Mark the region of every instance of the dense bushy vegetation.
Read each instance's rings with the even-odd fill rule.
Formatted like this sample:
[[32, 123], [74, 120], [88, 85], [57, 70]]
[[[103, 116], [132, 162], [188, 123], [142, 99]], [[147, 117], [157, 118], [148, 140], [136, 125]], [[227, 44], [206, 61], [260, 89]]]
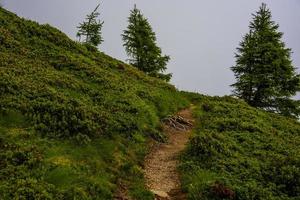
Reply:
[[102, 53], [92, 46], [74, 42], [58, 30], [48, 25], [42, 25], [22, 19], [0, 7], [0, 199], [113, 199], [116, 194], [124, 192], [134, 199], [153, 199], [153, 194], [145, 189], [141, 166], [147, 149], [146, 144], [148, 138], [160, 140], [164, 139], [160, 132], [160, 119], [188, 105], [190, 101], [194, 102], [197, 126], [188, 148], [182, 158], [181, 169], [184, 188], [188, 193], [190, 199], [200, 199], [277, 200], [281, 199], [292, 200], [300, 199], [300, 124], [295, 120], [252, 108], [245, 102], [229, 97], [208, 97], [190, 93], [180, 93], [172, 86], [161, 80], [147, 76], [142, 72]]
[[266, 200], [294, 200], [299, 199], [300, 193], [300, 123], [295, 120], [255, 109], [249, 106], [245, 102], [229, 97], [208, 97], [195, 94], [186, 94], [194, 101], [197, 106], [194, 113], [198, 124], [194, 132], [194, 135], [185, 154], [180, 168], [183, 174], [183, 183], [184, 187], [188, 192], [190, 199], [211, 199]]
[[136, 198], [141, 194], [149, 194], [143, 189], [142, 174], [139, 166], [145, 152], [145, 147], [146, 136], [159, 137], [159, 118], [171, 113], [186, 105], [185, 101], [175, 88], [157, 79], [149, 77], [134, 68], [101, 53], [91, 46], [87, 45], [82, 45], [71, 40], [58, 30], [47, 25], [39, 25], [34, 22], [21, 19], [0, 7], [0, 122], [0, 191], [1, 199], [110, 199], [118, 184], [125, 184]]

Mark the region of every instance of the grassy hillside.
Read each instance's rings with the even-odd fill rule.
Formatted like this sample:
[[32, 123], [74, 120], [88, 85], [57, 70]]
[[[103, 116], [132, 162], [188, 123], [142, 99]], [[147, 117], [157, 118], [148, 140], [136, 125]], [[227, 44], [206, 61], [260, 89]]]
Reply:
[[34, 22], [22, 19], [0, 7], [0, 193], [1, 199], [111, 199], [120, 185], [129, 189], [129, 195], [137, 199], [151, 199], [152, 195], [143, 189], [143, 178], [140, 165], [146, 151], [145, 144], [147, 138], [162, 139], [159, 127], [159, 119], [188, 105], [186, 100], [178, 93], [174, 87], [162, 81], [146, 76], [141, 72], [90, 47], [82, 45], [69, 39], [65, 34], [48, 25], [40, 25]]
[[300, 123], [295, 120], [258, 110], [249, 106], [242, 101], [229, 97], [208, 97], [195, 94], [187, 94], [197, 107], [194, 114], [198, 125], [194, 131], [194, 135], [184, 156], [180, 168], [183, 174], [183, 181], [184, 189], [189, 193], [189, 199], [200, 200], [198, 199], [217, 200], [226, 199], [249, 200], [296, 200], [300, 199]]
[[143, 159], [147, 151], [147, 140], [152, 139], [160, 141], [164, 139], [160, 126], [160, 119], [194, 102], [196, 125], [193, 137], [183, 156], [180, 167], [183, 186], [190, 199], [218, 200], [223, 199], [252, 200], [298, 200], [300, 196], [300, 123], [294, 120], [252, 108], [242, 101], [229, 97], [208, 97], [191, 93], [180, 93], [172, 86], [160, 80], [149, 77], [132, 67], [110, 57], [90, 46], [86, 46], [73, 41], [60, 31], [48, 25], [40, 25], [34, 22], [22, 19], [0, 7], [0, 199], [8, 200], [15, 199], [113, 199], [115, 195], [126, 192], [133, 199], [153, 199], [153, 195], [145, 189], [142, 170]]

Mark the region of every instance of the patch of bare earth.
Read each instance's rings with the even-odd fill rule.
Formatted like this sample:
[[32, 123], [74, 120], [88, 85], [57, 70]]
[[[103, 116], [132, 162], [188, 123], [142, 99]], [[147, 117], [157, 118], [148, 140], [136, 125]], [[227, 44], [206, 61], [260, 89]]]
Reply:
[[146, 186], [156, 195], [156, 200], [182, 200], [186, 199], [185, 194], [181, 191], [180, 176], [177, 170], [178, 162], [178, 156], [185, 148], [191, 134], [191, 132], [193, 121], [192, 113], [191, 109], [184, 109], [175, 116], [164, 121], [163, 129], [168, 138], [167, 143], [158, 144], [157, 146], [153, 148], [149, 155], [146, 157], [145, 162], [144, 170], [146, 182]]

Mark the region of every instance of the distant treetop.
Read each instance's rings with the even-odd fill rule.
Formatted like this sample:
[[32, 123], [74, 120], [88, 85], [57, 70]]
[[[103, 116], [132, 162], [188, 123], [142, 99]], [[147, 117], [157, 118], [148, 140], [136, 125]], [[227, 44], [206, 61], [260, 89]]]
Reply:
[[102, 43], [103, 42], [102, 33], [102, 27], [104, 23], [103, 21], [97, 19], [100, 15], [100, 13], [98, 11], [100, 4], [98, 4], [92, 13], [88, 15], [87, 16], [84, 22], [79, 24], [78, 29], [77, 37], [79, 38], [79, 41], [81, 41], [84, 43], [92, 45], [96, 47]]

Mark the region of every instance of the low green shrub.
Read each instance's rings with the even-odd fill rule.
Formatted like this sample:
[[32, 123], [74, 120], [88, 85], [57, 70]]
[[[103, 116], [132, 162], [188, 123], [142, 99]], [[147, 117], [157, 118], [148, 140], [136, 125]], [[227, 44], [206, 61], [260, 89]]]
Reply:
[[210, 199], [265, 200], [294, 200], [299, 199], [300, 195], [299, 187], [300, 185], [300, 123], [295, 120], [287, 118], [250, 107], [243, 101], [229, 97], [207, 97], [200, 95], [192, 94], [188, 94], [188, 97], [194, 99], [194, 103], [197, 107], [194, 114], [197, 121], [197, 127], [186, 151], [183, 156], [180, 169], [184, 175], [182, 180], [184, 188], [188, 193], [189, 199]]
[[35, 22], [19, 18], [14, 14], [0, 7], [0, 161], [0, 200], [20, 199], [112, 199], [120, 180], [124, 182], [132, 195], [136, 199], [145, 198], [151, 199], [152, 195], [144, 188], [143, 177], [138, 166], [141, 166], [146, 150], [146, 142], [149, 137], [161, 141], [165, 139], [159, 130], [160, 119], [188, 105], [189, 101], [172, 86], [161, 80], [149, 77], [137, 69], [110, 57], [90, 46], [84, 45], [73, 41], [60, 31], [48, 25], [40, 25]]

